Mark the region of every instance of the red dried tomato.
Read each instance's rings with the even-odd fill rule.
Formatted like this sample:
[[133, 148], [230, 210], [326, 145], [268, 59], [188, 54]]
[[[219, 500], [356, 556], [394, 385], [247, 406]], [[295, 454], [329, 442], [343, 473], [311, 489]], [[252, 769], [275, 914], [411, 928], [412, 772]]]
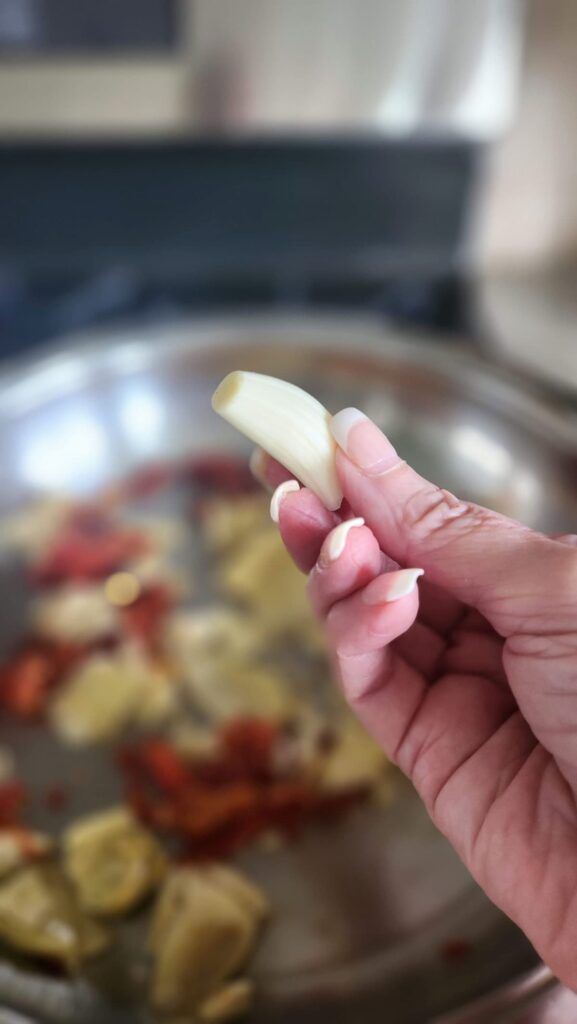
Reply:
[[11, 782], [0, 785], [0, 827], [20, 826], [22, 814], [26, 801], [26, 795], [25, 790], [22, 784], [18, 782]]
[[153, 463], [136, 470], [121, 486], [120, 497], [127, 502], [155, 495], [171, 484], [176, 477], [178, 472], [173, 465], [161, 463]]
[[140, 764], [157, 786], [166, 793], [179, 794], [186, 792], [191, 783], [191, 776], [187, 767], [183, 760], [176, 751], [165, 742], [159, 739], [151, 739], [142, 744], [139, 749]]
[[186, 481], [213, 493], [231, 496], [249, 493], [255, 490], [258, 486], [250, 471], [248, 464], [243, 460], [224, 453], [216, 452], [195, 456], [181, 466], [181, 476]]
[[364, 791], [333, 796], [319, 793], [310, 780], [297, 777], [279, 781], [272, 770], [272, 755], [278, 732], [276, 725], [261, 719], [243, 719], [226, 724], [220, 735], [220, 751], [215, 758], [186, 761], [163, 740], [153, 740], [124, 750], [119, 758], [127, 783], [127, 798], [135, 813], [148, 825], [180, 841], [185, 859], [229, 856], [267, 831], [281, 832], [287, 839], [293, 838], [311, 821], [338, 817], [365, 795]]
[[161, 585], [155, 585], [145, 589], [133, 603], [119, 610], [124, 631], [129, 635], [138, 637], [146, 641], [149, 647], [154, 648], [158, 635], [159, 630], [167, 614], [174, 605], [174, 597], [167, 588]]
[[0, 704], [18, 716], [25, 718], [37, 717], [44, 710], [49, 694], [79, 660], [85, 656], [89, 648], [65, 644], [54, 644], [34, 640], [29, 642], [9, 661], [0, 667]]
[[67, 516], [64, 529], [67, 531], [72, 530], [80, 531], [84, 534], [89, 534], [92, 536], [109, 533], [111, 526], [111, 520], [105, 509], [102, 508], [100, 504], [85, 504], [72, 507]]
[[41, 586], [53, 585], [69, 580], [87, 580], [102, 579], [121, 568], [129, 560], [144, 553], [147, 546], [146, 540], [141, 531], [109, 526], [105, 529], [92, 530], [78, 524], [73, 524], [64, 531], [41, 561], [33, 569], [31, 575], [32, 583]]
[[251, 815], [228, 824], [206, 836], [196, 838], [192, 841], [184, 844], [181, 860], [185, 862], [195, 861], [227, 859], [244, 847], [255, 841], [264, 830], [262, 821], [260, 817]]
[[5, 666], [0, 675], [0, 699], [6, 708], [18, 715], [25, 718], [35, 717], [43, 710], [53, 677], [52, 665], [46, 654], [32, 651], [19, 656], [14, 662]]
[[263, 779], [272, 774], [274, 748], [279, 738], [279, 728], [275, 723], [257, 718], [242, 718], [229, 723], [222, 728], [219, 738], [224, 757], [234, 767], [249, 778]]

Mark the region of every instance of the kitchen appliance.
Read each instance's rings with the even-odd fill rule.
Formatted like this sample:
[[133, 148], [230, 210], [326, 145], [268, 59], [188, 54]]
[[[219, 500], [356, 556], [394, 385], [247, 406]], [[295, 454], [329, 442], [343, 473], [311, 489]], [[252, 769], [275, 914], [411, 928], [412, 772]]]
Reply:
[[519, 75], [524, 5], [520, 0], [294, 0], [111, 0], [5, 0], [0, 15], [0, 355], [94, 323], [138, 316], [145, 320], [225, 308], [362, 309], [433, 327], [464, 327], [469, 308], [467, 278], [482, 147], [503, 132], [514, 110]]

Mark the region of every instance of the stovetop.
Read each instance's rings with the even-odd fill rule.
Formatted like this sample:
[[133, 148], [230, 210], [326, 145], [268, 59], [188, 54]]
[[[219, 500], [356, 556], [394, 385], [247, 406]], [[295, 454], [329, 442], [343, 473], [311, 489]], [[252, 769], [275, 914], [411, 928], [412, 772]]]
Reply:
[[152, 323], [222, 313], [230, 315], [259, 312], [286, 314], [329, 314], [337, 312], [370, 314], [409, 326], [427, 328], [432, 334], [455, 330], [467, 337], [470, 333], [470, 308], [467, 283], [457, 275], [444, 275], [437, 279], [423, 278], [416, 274], [399, 280], [350, 274], [340, 279], [310, 279], [306, 274], [252, 278], [215, 276], [211, 281], [151, 282], [132, 270], [114, 267], [101, 273], [47, 283], [13, 275], [0, 276], [0, 358], [32, 349], [48, 340], [69, 335], [88, 328]]
[[81, 329], [127, 319], [146, 322], [198, 313], [272, 310], [325, 313], [340, 309], [382, 314], [389, 319], [444, 330], [466, 328], [468, 301], [466, 274], [469, 212], [474, 198], [478, 156], [473, 144], [454, 141], [386, 141], [371, 139], [314, 141], [285, 139], [274, 142], [83, 145], [14, 145], [0, 147], [0, 357], [34, 346], [47, 339]]

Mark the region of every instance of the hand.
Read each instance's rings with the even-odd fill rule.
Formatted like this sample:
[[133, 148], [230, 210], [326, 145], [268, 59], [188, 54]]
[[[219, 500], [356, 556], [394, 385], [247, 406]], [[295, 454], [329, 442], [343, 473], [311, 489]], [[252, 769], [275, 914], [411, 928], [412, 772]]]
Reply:
[[[309, 574], [310, 600], [324, 620], [346, 698], [389, 757], [410, 777], [438, 828], [445, 834], [490, 898], [521, 926], [541, 956], [567, 985], [577, 987], [577, 537], [550, 539], [486, 509], [461, 501], [425, 480], [404, 463], [377, 427], [356, 410], [345, 410], [333, 418], [338, 470], [345, 497], [345, 515], [363, 516], [366, 525], [345, 526], [306, 489], [277, 495], [280, 532], [298, 566]], [[267, 458], [260, 468], [274, 486], [287, 474]], [[426, 574], [418, 586], [416, 567]]]

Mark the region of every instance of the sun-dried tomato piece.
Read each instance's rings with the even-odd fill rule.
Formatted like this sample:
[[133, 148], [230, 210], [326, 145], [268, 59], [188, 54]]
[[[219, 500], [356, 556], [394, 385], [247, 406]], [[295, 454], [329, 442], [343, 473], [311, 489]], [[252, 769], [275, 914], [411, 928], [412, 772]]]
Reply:
[[256, 490], [258, 486], [245, 460], [223, 453], [215, 452], [195, 456], [182, 465], [181, 475], [184, 480], [212, 493], [231, 496], [249, 493]]
[[267, 720], [256, 718], [243, 718], [228, 723], [221, 730], [219, 738], [223, 753], [230, 765], [249, 777], [259, 779], [270, 777], [272, 771], [274, 749], [280, 735], [278, 725]]
[[186, 793], [191, 783], [191, 775], [185, 763], [178, 753], [164, 741], [159, 739], [151, 739], [142, 744], [139, 750], [140, 761], [142, 766], [160, 789], [167, 793], [178, 794]]
[[162, 740], [152, 740], [126, 749], [120, 754], [119, 762], [127, 783], [126, 796], [135, 814], [149, 826], [179, 841], [184, 859], [228, 857], [266, 832], [275, 831], [292, 840], [312, 821], [337, 818], [367, 795], [365, 790], [334, 795], [319, 793], [311, 779], [299, 777], [277, 780], [272, 769], [272, 752], [279, 733], [276, 725], [265, 720], [249, 718], [227, 723], [220, 733], [220, 753], [216, 757], [186, 760]]
[[13, 663], [6, 665], [0, 675], [0, 700], [6, 708], [21, 717], [30, 718], [37, 716], [44, 708], [47, 694], [50, 688], [53, 676], [53, 670], [49, 659], [45, 654], [34, 651], [20, 655]]
[[249, 783], [237, 782], [221, 789], [206, 789], [202, 792], [193, 790], [191, 797], [178, 808], [177, 823], [178, 829], [184, 836], [192, 838], [208, 836], [229, 824], [247, 819], [258, 810], [259, 795], [255, 787]]
[[202, 837], [197, 837], [192, 841], [184, 844], [181, 858], [183, 862], [226, 859], [232, 856], [244, 847], [255, 841], [266, 829], [260, 816], [254, 815], [246, 815]]
[[121, 620], [125, 633], [143, 639], [150, 648], [154, 649], [160, 628], [167, 614], [174, 605], [174, 597], [167, 588], [161, 585], [149, 586], [141, 592], [137, 599], [130, 604], [120, 609]]
[[32, 718], [40, 716], [44, 709], [51, 692], [79, 660], [84, 657], [90, 648], [66, 644], [54, 644], [42, 641], [33, 640], [28, 643], [7, 662], [0, 666], [0, 704], [21, 718]]
[[125, 501], [131, 501], [152, 496], [160, 492], [170, 485], [176, 478], [178, 471], [173, 465], [166, 463], [152, 463], [135, 471], [131, 476], [127, 478], [121, 486], [121, 498]]
[[24, 787], [20, 782], [8, 782], [0, 785], [0, 827], [17, 826], [21, 824], [22, 813], [26, 802], [26, 795]]
[[65, 526], [65, 530], [70, 531], [79, 531], [86, 535], [96, 536], [109, 533], [111, 528], [111, 522], [110, 517], [105, 510], [99, 504], [85, 504], [72, 507], [68, 513]]
[[314, 804], [314, 792], [309, 782], [293, 781], [275, 783], [267, 789], [265, 798], [266, 818], [269, 826], [282, 831], [285, 836], [292, 837], [299, 833], [312, 815]]
[[53, 585], [69, 580], [91, 580], [104, 578], [121, 568], [128, 561], [144, 553], [147, 547], [147, 542], [141, 531], [113, 526], [106, 529], [87, 529], [85, 525], [73, 524], [59, 537], [37, 565], [33, 567], [31, 574], [32, 583], [41, 586]]

